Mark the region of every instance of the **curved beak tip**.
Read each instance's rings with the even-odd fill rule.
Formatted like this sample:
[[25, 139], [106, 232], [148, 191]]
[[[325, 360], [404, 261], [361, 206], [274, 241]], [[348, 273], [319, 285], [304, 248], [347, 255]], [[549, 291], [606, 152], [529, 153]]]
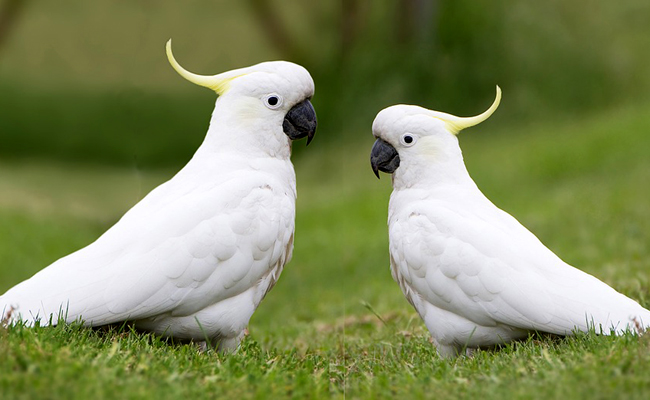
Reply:
[[379, 180], [380, 178], [379, 171], [391, 174], [399, 167], [400, 163], [399, 154], [395, 148], [387, 142], [378, 137], [371, 150], [370, 162], [373, 171]]
[[307, 99], [296, 105], [287, 113], [283, 122], [283, 129], [286, 135], [292, 140], [296, 140], [307, 137], [307, 146], [311, 143], [315, 135], [317, 124], [317, 120], [315, 111], [309, 99]]

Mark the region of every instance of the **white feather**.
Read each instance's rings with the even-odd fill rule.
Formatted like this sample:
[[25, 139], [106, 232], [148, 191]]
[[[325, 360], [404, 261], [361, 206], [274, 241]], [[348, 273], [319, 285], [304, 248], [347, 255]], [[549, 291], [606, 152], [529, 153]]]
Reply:
[[[0, 316], [11, 312], [11, 320], [28, 323], [57, 324], [60, 312], [66, 321], [83, 320], [86, 325], [97, 326], [131, 320], [140, 328], [183, 339], [224, 341], [227, 347], [236, 346], [253, 312], [276, 281], [285, 263], [290, 260], [293, 247], [296, 190], [294, 170], [290, 160], [290, 141], [283, 131], [282, 120], [291, 106], [313, 95], [313, 82], [305, 69], [290, 62], [261, 63], [262, 70], [233, 80], [230, 90], [218, 98], [206, 139], [190, 162], [173, 178], [152, 191], [94, 243], [54, 263], [0, 296]], [[267, 91], [284, 95], [284, 109], [270, 110], [263, 105], [262, 98]]]
[[[488, 346], [524, 337], [532, 330], [570, 336], [575, 330], [586, 331], [592, 328], [601, 334], [620, 333], [650, 326], [650, 312], [596, 278], [565, 263], [545, 246], [514, 218], [491, 203], [472, 181], [465, 167], [456, 137], [446, 130], [443, 121], [426, 115], [426, 110], [411, 106], [393, 106], [379, 113], [373, 126], [373, 135], [387, 142], [397, 150], [401, 162], [393, 175], [393, 190], [389, 206], [389, 237], [392, 274], [407, 298], [423, 319], [441, 355], [454, 356], [464, 347]], [[406, 133], [415, 136], [413, 145], [407, 146], [399, 140]]]

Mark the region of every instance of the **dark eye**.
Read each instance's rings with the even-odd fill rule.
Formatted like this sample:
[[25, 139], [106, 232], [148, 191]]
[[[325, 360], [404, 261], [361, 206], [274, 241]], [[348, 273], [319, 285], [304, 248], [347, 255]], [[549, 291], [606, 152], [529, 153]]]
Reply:
[[267, 107], [271, 109], [275, 109], [279, 108], [282, 104], [283, 100], [281, 96], [279, 94], [273, 93], [264, 97], [264, 103]]
[[417, 138], [414, 134], [409, 133], [405, 133], [405, 134], [401, 136], [400, 140], [403, 145], [407, 147], [411, 146], [416, 142]]

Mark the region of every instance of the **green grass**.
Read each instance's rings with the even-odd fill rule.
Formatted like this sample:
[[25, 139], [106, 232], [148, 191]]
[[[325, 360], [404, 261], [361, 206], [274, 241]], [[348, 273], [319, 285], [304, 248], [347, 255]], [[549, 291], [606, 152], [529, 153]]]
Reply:
[[[295, 159], [299, 189], [295, 252], [280, 281], [253, 316], [248, 337], [237, 354], [226, 356], [198, 352], [194, 346], [168, 343], [150, 335], [117, 329], [95, 331], [76, 326], [28, 329], [16, 327], [0, 331], [0, 398], [173, 398], [188, 397], [267, 398], [290, 397], [385, 398], [646, 398], [650, 388], [650, 338], [580, 336], [563, 339], [540, 337], [453, 361], [439, 359], [428, 339], [427, 332], [390, 277], [388, 266], [386, 211], [391, 182], [386, 175], [378, 182], [369, 168], [368, 154], [372, 141], [369, 130], [349, 132], [351, 146], [310, 146]], [[565, 260], [601, 278], [624, 293], [650, 307], [650, 208], [647, 200], [650, 196], [650, 114], [645, 104], [573, 120], [548, 121], [498, 131], [488, 123], [461, 133], [461, 144], [471, 174], [482, 189], [498, 205], [513, 214]], [[94, 240], [150, 189], [172, 175], [173, 171], [45, 162], [38, 159], [0, 162], [0, 293], [62, 256]]]
[[166, 343], [151, 335], [116, 331], [93, 331], [75, 326], [64, 326], [53, 329], [13, 329], [5, 335], [18, 345], [10, 347], [2, 343], [3, 371], [0, 380], [6, 398], [181, 398], [185, 397], [212, 398], [223, 396], [230, 398], [331, 397], [406, 398], [475, 398], [479, 396], [493, 398], [644, 398], [650, 388], [646, 374], [650, 359], [650, 342], [647, 337], [606, 338], [587, 335], [553, 341], [532, 338], [524, 342], [507, 346], [499, 351], [480, 352], [473, 357], [450, 361], [437, 360], [430, 343], [421, 336], [408, 336], [385, 329], [381, 332], [352, 329], [349, 334], [364, 338], [341, 341], [327, 340], [328, 348], [292, 349], [265, 349], [251, 337], [245, 340], [237, 354], [224, 357], [211, 352], [199, 353], [193, 345], [175, 345]]

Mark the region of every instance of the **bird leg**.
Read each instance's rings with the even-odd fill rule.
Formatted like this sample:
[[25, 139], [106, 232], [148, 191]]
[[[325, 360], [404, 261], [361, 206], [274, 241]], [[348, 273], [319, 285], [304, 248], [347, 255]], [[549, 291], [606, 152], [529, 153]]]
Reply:
[[236, 353], [243, 338], [249, 334], [248, 329], [244, 329], [237, 335], [233, 337], [224, 337], [220, 336], [206, 340], [207, 341], [196, 342], [197, 347], [200, 352], [206, 352], [210, 349], [214, 349], [221, 354], [232, 354]]
[[239, 348], [239, 346], [244, 337], [248, 335], [248, 329], [243, 329], [236, 337], [223, 338], [219, 341], [216, 350], [222, 354], [234, 354]]

